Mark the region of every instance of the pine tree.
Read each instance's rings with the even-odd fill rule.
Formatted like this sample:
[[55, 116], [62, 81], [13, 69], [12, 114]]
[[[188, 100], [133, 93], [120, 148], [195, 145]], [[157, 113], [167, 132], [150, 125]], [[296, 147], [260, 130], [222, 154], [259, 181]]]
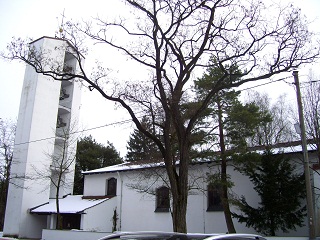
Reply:
[[[255, 104], [247, 104], [243, 105], [238, 99], [240, 92], [230, 89], [219, 90], [217, 95], [210, 102], [208, 110], [204, 116], [203, 120], [200, 124], [207, 123], [207, 139], [208, 143], [218, 142], [218, 148], [212, 150], [220, 152], [219, 160], [221, 169], [220, 174], [220, 182], [221, 188], [220, 195], [222, 202], [227, 228], [229, 233], [235, 233], [235, 228], [232, 219], [229, 202], [228, 186], [232, 186], [227, 174], [227, 160], [231, 153], [240, 149], [244, 149], [246, 145], [246, 138], [252, 135], [256, 126], [260, 124], [261, 121], [269, 120], [268, 115], [260, 110]], [[220, 80], [226, 74], [229, 76], [224, 81], [236, 82], [240, 80], [241, 72], [236, 64], [231, 66], [225, 66], [226, 71], [222, 71], [220, 67], [215, 59], [211, 59], [211, 66], [203, 76], [195, 82], [196, 93], [198, 93], [199, 101], [203, 101], [203, 96], [206, 96], [213, 86], [218, 86], [226, 84]]]
[[83, 178], [81, 172], [118, 164], [122, 162], [122, 160], [119, 154], [116, 150], [112, 143], [108, 142], [106, 146], [98, 143], [93, 139], [91, 135], [83, 138], [79, 140], [77, 144], [76, 163], [75, 171], [74, 190], [74, 194], [82, 194], [83, 190]]
[[[162, 159], [159, 151], [157, 147], [154, 142], [143, 134], [137, 129], [135, 129], [133, 133], [131, 135], [129, 140], [127, 144], [127, 149], [128, 151], [126, 156], [126, 160], [129, 161], [152, 161]], [[151, 125], [145, 116], [142, 120], [142, 125], [143, 123], [144, 128], [151, 130], [153, 132], [151, 129]]]
[[256, 161], [252, 161], [251, 164], [247, 164], [249, 156], [254, 154], [249, 154], [242, 158], [247, 158], [240, 167], [242, 172], [249, 177], [261, 199], [257, 207], [250, 206], [243, 195], [236, 203], [242, 213], [233, 213], [233, 216], [237, 218], [241, 223], [245, 223], [247, 227], [253, 227], [257, 232], [274, 237], [278, 231], [288, 232], [288, 230], [296, 230], [296, 226], [302, 227], [305, 214], [305, 206], [302, 206], [302, 201], [305, 197], [305, 192], [304, 175], [297, 173], [295, 166], [289, 162], [290, 159], [283, 154], [273, 154], [269, 149], [264, 154], [257, 159], [257, 155], [255, 155]]

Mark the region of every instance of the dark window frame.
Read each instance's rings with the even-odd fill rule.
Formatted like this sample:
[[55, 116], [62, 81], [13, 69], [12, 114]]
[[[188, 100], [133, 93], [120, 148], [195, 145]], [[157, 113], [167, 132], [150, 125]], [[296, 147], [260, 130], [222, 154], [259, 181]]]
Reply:
[[163, 186], [156, 189], [156, 207], [155, 212], [169, 212], [170, 208], [170, 192], [168, 187]]
[[113, 177], [108, 179], [107, 180], [107, 184], [106, 195], [109, 196], [116, 196], [117, 194], [117, 179]]
[[223, 206], [221, 196], [222, 186], [219, 184], [209, 184], [207, 187], [207, 211], [223, 211]]

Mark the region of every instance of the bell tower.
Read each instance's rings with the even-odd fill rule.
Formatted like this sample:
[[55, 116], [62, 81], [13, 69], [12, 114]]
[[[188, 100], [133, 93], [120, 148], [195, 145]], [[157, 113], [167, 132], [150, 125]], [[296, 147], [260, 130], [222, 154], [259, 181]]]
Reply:
[[[79, 115], [81, 92], [81, 84], [77, 79], [58, 81], [37, 72], [29, 64], [26, 67], [18, 117], [11, 173], [12, 179], [9, 186], [3, 236], [12, 236], [22, 238], [41, 238], [41, 230], [47, 227], [47, 216], [28, 213], [31, 208], [48, 202], [50, 198], [55, 198], [57, 191], [56, 185], [57, 173], [63, 169], [62, 179], [65, 184], [61, 185], [58, 193], [60, 197], [67, 194], [72, 194], [75, 162], [76, 140], [77, 123]], [[78, 72], [78, 61], [71, 45], [63, 39], [43, 37], [29, 44], [34, 53], [39, 53], [42, 57], [39, 64], [43, 64], [43, 69], [47, 70], [60, 68], [62, 72]], [[68, 165], [63, 165], [61, 161], [68, 161]]]

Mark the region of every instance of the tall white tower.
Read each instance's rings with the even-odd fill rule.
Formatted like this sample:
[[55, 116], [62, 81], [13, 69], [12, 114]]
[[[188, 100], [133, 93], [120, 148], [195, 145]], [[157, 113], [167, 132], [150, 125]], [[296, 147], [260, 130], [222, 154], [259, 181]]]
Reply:
[[[47, 216], [35, 215], [29, 213], [30, 208], [46, 203], [56, 195], [56, 188], [52, 182], [57, 173], [61, 151], [65, 152], [64, 159], [70, 162], [67, 170], [62, 176], [64, 181], [59, 192], [59, 197], [68, 194], [72, 194], [75, 161], [74, 157], [76, 146], [76, 142], [74, 134], [67, 135], [71, 132], [77, 131], [77, 123], [79, 114], [81, 91], [80, 82], [75, 79], [68, 81], [58, 81], [38, 73], [30, 66], [26, 66], [24, 81], [21, 97], [17, 126], [14, 151], [11, 172], [12, 181], [9, 186], [4, 228], [4, 236], [12, 236], [22, 238], [40, 238], [42, 229], [47, 228]], [[65, 71], [76, 71], [79, 67], [71, 45], [66, 40], [46, 37], [42, 37], [30, 44], [36, 52], [42, 54], [41, 62], [46, 70], [59, 67]]]

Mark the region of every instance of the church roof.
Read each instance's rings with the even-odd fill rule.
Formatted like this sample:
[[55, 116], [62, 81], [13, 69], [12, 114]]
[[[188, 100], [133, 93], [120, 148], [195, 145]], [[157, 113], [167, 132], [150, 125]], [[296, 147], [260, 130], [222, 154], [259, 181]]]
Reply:
[[[60, 199], [59, 200], [59, 205], [60, 213], [67, 213], [71, 214], [82, 213], [87, 209], [95, 206], [103, 202], [108, 200], [110, 198], [98, 199], [83, 199], [83, 195], [69, 195], [64, 198]], [[34, 207], [29, 211], [32, 213], [44, 214], [48, 214], [57, 213], [56, 206], [56, 199], [50, 199], [49, 202], [39, 206]]]
[[148, 162], [142, 161], [144, 162], [138, 161], [136, 162], [127, 162], [115, 165], [109, 166], [102, 168], [86, 171], [85, 171], [81, 173], [85, 175], [88, 174], [92, 174], [108, 172], [112, 172], [127, 171], [134, 170], [151, 168], [160, 167], [165, 167], [164, 162]]
[[[119, 164], [105, 167], [97, 169], [87, 171], [83, 171], [82, 174], [87, 175], [92, 174], [109, 173], [114, 172], [129, 171], [134, 170], [145, 169], [159, 167], [165, 167], [164, 162], [140, 161], [134, 161], [132, 162], [126, 162]], [[280, 153], [289, 154], [302, 152], [301, 141], [295, 141], [293, 142], [279, 143], [273, 146], [272, 145], [272, 149], [275, 154]], [[254, 151], [262, 154], [265, 150], [267, 146], [258, 146], [249, 148], [250, 151]], [[198, 164], [209, 163], [213, 160], [207, 160], [201, 159], [203, 160], [194, 161], [193, 164]], [[315, 150], [313, 144], [309, 143], [307, 146], [308, 151], [311, 152]], [[177, 161], [177, 165], [179, 164]]]

